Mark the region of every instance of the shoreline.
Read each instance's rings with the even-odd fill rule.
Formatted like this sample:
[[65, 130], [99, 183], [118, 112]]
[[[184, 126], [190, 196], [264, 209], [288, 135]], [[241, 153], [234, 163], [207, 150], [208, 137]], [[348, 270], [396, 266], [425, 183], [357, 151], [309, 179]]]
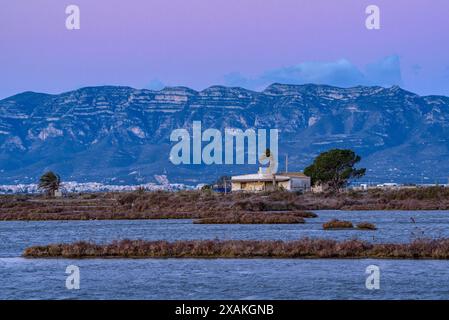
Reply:
[[70, 194], [66, 197], [60, 198], [47, 198], [41, 195], [0, 195], [0, 221], [36, 221], [59, 220], [131, 220], [164, 219], [207, 219], [220, 217], [224, 215], [231, 216], [242, 215], [291, 214], [297, 212], [329, 210], [354, 211], [442, 211], [449, 210], [449, 188], [433, 187], [424, 189], [408, 190], [386, 190], [354, 191], [331, 194], [322, 193], [318, 194], [312, 193], [299, 194], [281, 191], [265, 193], [238, 193], [222, 194], [205, 191], [153, 192], [140, 191], [130, 192], [113, 192], [78, 194]]
[[103, 260], [174, 260], [286, 260], [290, 261], [295, 260], [337, 260], [355, 261], [364, 260], [374, 260], [397, 261], [448, 261], [449, 258], [433, 258], [429, 257], [411, 258], [383, 257], [372, 257], [368, 256], [364, 257], [343, 257], [339, 258], [331, 257], [327, 258], [319, 257], [297, 257], [293, 258], [283, 257], [284, 258], [260, 256], [246, 257], [241, 258], [237, 257], [208, 257], [200, 256], [178, 257], [151, 257], [129, 256], [124, 257], [118, 256], [107, 256], [103, 257], [93, 256], [88, 256], [76, 258], [66, 257], [39, 257], [19, 256], [13, 258], [19, 258], [31, 261], [34, 260]]

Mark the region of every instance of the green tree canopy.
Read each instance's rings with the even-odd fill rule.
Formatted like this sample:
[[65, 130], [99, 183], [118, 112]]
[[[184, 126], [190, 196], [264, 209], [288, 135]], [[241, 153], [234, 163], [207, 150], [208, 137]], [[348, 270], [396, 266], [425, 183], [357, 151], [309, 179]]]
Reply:
[[61, 185], [61, 181], [60, 176], [51, 171], [48, 171], [40, 177], [38, 188], [45, 191], [48, 195], [54, 196], [56, 191], [59, 190], [59, 189]]
[[307, 176], [311, 177], [312, 183], [313, 185], [320, 184], [336, 192], [346, 186], [349, 180], [359, 178], [365, 175], [366, 170], [365, 168], [357, 169], [353, 166], [361, 161], [361, 157], [355, 154], [352, 150], [344, 149], [333, 149], [326, 152], [322, 153], [314, 160], [313, 164], [306, 168], [304, 172]]

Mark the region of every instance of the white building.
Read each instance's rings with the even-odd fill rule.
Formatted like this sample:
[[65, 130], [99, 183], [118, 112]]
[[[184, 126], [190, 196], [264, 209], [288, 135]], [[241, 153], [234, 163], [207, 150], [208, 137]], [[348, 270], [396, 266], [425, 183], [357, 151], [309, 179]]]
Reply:
[[301, 173], [282, 173], [278, 174], [264, 173], [260, 167], [258, 174], [251, 174], [235, 176], [231, 177], [232, 191], [246, 191], [250, 192], [269, 191], [277, 189], [281, 189], [291, 191], [309, 191], [311, 186], [311, 178]]

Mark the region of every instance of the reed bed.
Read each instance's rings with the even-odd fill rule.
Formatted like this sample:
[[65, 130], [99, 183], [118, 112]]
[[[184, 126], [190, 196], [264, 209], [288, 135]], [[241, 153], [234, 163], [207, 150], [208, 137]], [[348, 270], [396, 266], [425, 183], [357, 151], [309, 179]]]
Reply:
[[357, 229], [364, 230], [377, 230], [377, 228], [374, 224], [367, 222], [362, 222], [358, 224], [357, 225]]
[[333, 219], [333, 220], [327, 222], [323, 224], [323, 229], [326, 230], [332, 230], [349, 229], [353, 229], [354, 227], [352, 223], [348, 221], [342, 221], [337, 219]]
[[35, 246], [25, 249], [23, 256], [29, 258], [160, 258], [350, 258], [354, 259], [365, 258], [392, 259], [449, 259], [449, 239], [439, 239], [429, 240], [423, 239], [404, 244], [392, 243], [375, 244], [359, 240], [338, 241], [326, 239], [317, 239], [305, 238], [300, 240], [286, 242], [278, 241], [226, 240], [195, 240], [170, 242], [166, 241], [124, 240], [112, 242], [108, 244], [98, 244], [87, 242], [78, 242], [70, 244], [53, 244], [42, 246]]
[[218, 215], [211, 217], [202, 218], [194, 221], [195, 224], [300, 224], [305, 223], [304, 218], [316, 217], [316, 214], [309, 212], [276, 213], [251, 212], [249, 213], [236, 213], [232, 214]]

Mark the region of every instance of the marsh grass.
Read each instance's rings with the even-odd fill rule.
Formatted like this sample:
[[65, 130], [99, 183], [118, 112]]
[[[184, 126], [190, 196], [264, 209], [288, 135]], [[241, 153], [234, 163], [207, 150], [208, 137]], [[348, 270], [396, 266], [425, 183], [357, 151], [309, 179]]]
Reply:
[[210, 217], [202, 218], [194, 221], [195, 224], [300, 224], [305, 223], [304, 218], [316, 217], [316, 215], [310, 212], [275, 213], [253, 212], [247, 213], [232, 213], [223, 215], [223, 214]]
[[401, 244], [395, 243], [373, 244], [365, 241], [355, 240], [338, 241], [326, 239], [315, 239], [306, 238], [288, 242], [278, 241], [226, 240], [194, 240], [170, 242], [166, 241], [124, 240], [112, 242], [108, 244], [98, 244], [87, 242], [78, 242], [70, 244], [53, 244], [42, 246], [35, 246], [24, 249], [23, 256], [29, 258], [49, 258], [53, 257], [66, 258], [372, 258], [395, 259], [449, 259], [449, 239], [441, 239], [429, 240], [423, 239]]
[[358, 224], [357, 225], [357, 229], [364, 230], [377, 230], [377, 228], [374, 224], [367, 222], [362, 222]]
[[349, 229], [353, 229], [354, 227], [352, 223], [348, 221], [342, 221], [337, 219], [333, 219], [333, 220], [327, 222], [323, 224], [323, 229], [326, 230], [332, 230]]
[[283, 191], [256, 193], [239, 193], [221, 194], [212, 192], [194, 191], [164, 192], [165, 191], [149, 192], [142, 190], [132, 192], [114, 192], [79, 194], [71, 194], [66, 198], [54, 199], [44, 197], [40, 195], [0, 195], [0, 220], [98, 220], [121, 219], [195, 219], [210, 218], [224, 213], [271, 212], [276, 212], [280, 213], [313, 210], [449, 210], [449, 188], [439, 187], [422, 188], [397, 190], [385, 190], [375, 189], [367, 191], [352, 191], [337, 193], [324, 193], [316, 194], [310, 193], [300, 194]]

